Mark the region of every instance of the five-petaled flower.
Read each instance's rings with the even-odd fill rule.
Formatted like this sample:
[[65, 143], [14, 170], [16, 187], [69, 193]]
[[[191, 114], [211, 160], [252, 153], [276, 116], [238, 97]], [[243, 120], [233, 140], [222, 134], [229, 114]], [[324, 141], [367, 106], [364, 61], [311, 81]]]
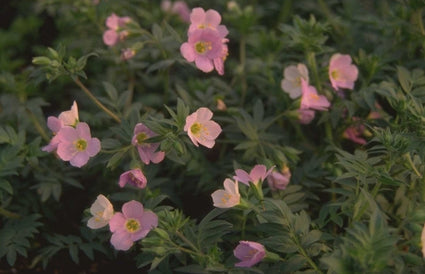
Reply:
[[49, 144], [41, 149], [47, 152], [51, 152], [57, 149], [57, 146], [60, 141], [57, 134], [63, 126], [70, 126], [75, 127], [79, 121], [78, 106], [75, 100], [72, 105], [70, 110], [62, 112], [58, 117], [49, 116], [47, 121], [47, 125], [54, 135]]
[[352, 64], [352, 58], [348, 55], [344, 55], [337, 53], [331, 57], [329, 67], [329, 78], [334, 89], [337, 90], [340, 88], [353, 89], [354, 87], [354, 83], [358, 77], [358, 68]]
[[123, 187], [128, 183], [131, 185], [142, 189], [146, 187], [147, 183], [147, 180], [145, 176], [142, 171], [138, 168], [137, 168], [125, 172], [120, 175], [119, 182], [119, 187]]
[[284, 78], [281, 82], [281, 87], [285, 92], [289, 94], [290, 98], [293, 99], [300, 97], [302, 93], [301, 84], [301, 79], [304, 79], [308, 84], [309, 80], [309, 76], [307, 67], [304, 64], [300, 63], [297, 66], [293, 65], [289, 66], [284, 69]]
[[186, 131], [189, 137], [196, 147], [197, 146], [202, 145], [208, 148], [212, 148], [215, 144], [215, 140], [221, 132], [222, 130], [219, 124], [211, 120], [213, 113], [208, 108], [202, 107], [197, 110], [197, 111], [186, 117], [186, 122], [184, 127], [184, 131]]
[[88, 220], [87, 225], [88, 227], [92, 229], [96, 229], [101, 228], [107, 225], [108, 225], [109, 221], [112, 217], [114, 213], [113, 207], [109, 200], [104, 196], [105, 195], [100, 194], [95, 201], [90, 208], [90, 212], [93, 216]]
[[139, 202], [133, 200], [126, 203], [122, 207], [122, 213], [120, 212], [115, 213], [109, 222], [110, 231], [113, 233], [110, 241], [116, 250], [128, 250], [132, 246], [134, 242], [143, 238], [148, 234], [151, 229], [157, 227], [158, 223], [158, 218], [156, 214], [151, 211], [144, 210], [143, 205]]
[[240, 200], [241, 198], [239, 193], [238, 182], [227, 178], [223, 183], [224, 187], [224, 191], [223, 189], [217, 190], [211, 194], [213, 200], [213, 204], [215, 207], [222, 208], [230, 208], [240, 204]]
[[242, 260], [240, 262], [235, 264], [235, 266], [240, 267], [250, 267], [256, 264], [261, 261], [265, 257], [266, 253], [265, 249], [263, 245], [259, 243], [250, 241], [240, 241], [238, 246], [234, 249], [234, 256], [240, 260]]
[[161, 151], [157, 151], [158, 147], [159, 147], [159, 143], [148, 143], [144, 141], [147, 139], [156, 136], [154, 132], [141, 123], [137, 123], [134, 129], [134, 134], [132, 140], [132, 144], [137, 147], [139, 155], [141, 159], [145, 164], [149, 164], [150, 162], [157, 163], [161, 162], [165, 156], [165, 152]]
[[91, 137], [90, 129], [87, 123], [81, 122], [77, 124], [75, 128], [70, 126], [65, 126], [61, 128], [57, 135], [59, 140], [57, 148], [57, 153], [60, 158], [65, 161], [69, 161], [71, 165], [76, 167], [80, 167], [84, 165], [88, 162], [89, 158], [95, 156], [99, 152], [101, 147], [99, 139]]
[[255, 165], [252, 169], [249, 174], [245, 171], [241, 169], [236, 169], [235, 172], [236, 176], [233, 177], [233, 179], [243, 183], [249, 186], [249, 182], [253, 183], [254, 185], [258, 185], [258, 184], [263, 182], [269, 175], [272, 171], [274, 167], [273, 167], [268, 170], [267, 170], [266, 166], [262, 165]]
[[308, 84], [305, 80], [301, 78], [302, 95], [300, 109], [312, 109], [317, 110], [326, 111], [330, 105], [330, 103], [327, 98], [323, 95], [318, 95], [316, 88], [312, 86], [308, 85]]

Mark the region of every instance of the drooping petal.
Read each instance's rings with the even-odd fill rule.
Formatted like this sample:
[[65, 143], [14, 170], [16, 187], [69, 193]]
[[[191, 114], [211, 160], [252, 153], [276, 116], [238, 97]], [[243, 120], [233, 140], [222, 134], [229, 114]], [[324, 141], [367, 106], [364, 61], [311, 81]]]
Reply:
[[245, 171], [241, 169], [236, 169], [235, 172], [236, 176], [232, 177], [239, 182], [243, 183], [247, 185], [249, 185], [249, 182], [251, 179], [248, 173]]

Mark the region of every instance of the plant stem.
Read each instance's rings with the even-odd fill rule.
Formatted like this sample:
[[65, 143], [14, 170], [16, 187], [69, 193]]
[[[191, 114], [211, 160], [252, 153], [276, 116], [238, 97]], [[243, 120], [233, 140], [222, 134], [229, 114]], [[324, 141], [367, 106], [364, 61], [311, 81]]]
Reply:
[[316, 264], [310, 257], [302, 246], [299, 242], [298, 238], [293, 231], [290, 231], [290, 235], [292, 239], [296, 244], [301, 255], [305, 257], [307, 261], [310, 265], [316, 272], [317, 273], [323, 273], [318, 267]]
[[121, 122], [120, 118], [105, 106], [96, 98], [84, 84], [80, 81], [78, 77], [73, 77], [74, 82], [79, 86], [94, 103], [112, 118], [113, 118], [116, 122], [121, 123]]
[[313, 73], [314, 82], [315, 86], [319, 93], [322, 91], [321, 83], [318, 71], [316, 58], [314, 52], [310, 51], [311, 52], [307, 52], [306, 55], [307, 62], [309, 66]]
[[205, 256], [205, 253], [204, 255], [202, 251], [201, 251], [190, 241], [180, 232], [178, 231], [176, 231], [175, 234], [193, 249], [196, 253], [202, 255], [200, 256]]
[[22, 217], [19, 214], [15, 213], [12, 212], [7, 210], [2, 207], [0, 207], [0, 215], [2, 215], [9, 218], [13, 218], [16, 219]]
[[407, 159], [408, 163], [415, 173], [419, 178], [422, 178], [422, 176], [418, 170], [417, 169], [415, 165], [412, 160], [409, 152], [408, 151], [405, 155], [404, 153], [404, 157]]

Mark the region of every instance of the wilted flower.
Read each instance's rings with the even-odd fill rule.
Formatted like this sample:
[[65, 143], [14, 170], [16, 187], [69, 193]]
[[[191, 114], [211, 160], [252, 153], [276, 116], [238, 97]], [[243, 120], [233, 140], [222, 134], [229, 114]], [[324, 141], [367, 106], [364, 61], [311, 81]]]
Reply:
[[147, 181], [146, 177], [145, 176], [142, 171], [138, 168], [137, 168], [125, 172], [120, 175], [119, 184], [120, 187], [123, 187], [128, 183], [136, 187], [141, 188], [141, 189], [146, 187]]
[[329, 67], [329, 76], [332, 86], [336, 90], [341, 88], [354, 89], [354, 83], [358, 77], [358, 70], [356, 66], [352, 64], [352, 58], [348, 55], [344, 55], [337, 53], [331, 57]]
[[316, 88], [312, 86], [309, 86], [307, 82], [303, 79], [301, 78], [302, 93], [300, 110], [301, 109], [310, 109], [326, 111], [330, 105], [330, 103], [327, 98], [323, 95], [318, 95]]
[[128, 60], [134, 57], [136, 53], [136, 51], [130, 48], [125, 48], [127, 49], [123, 49], [121, 55], [121, 59], [124, 60]]
[[221, 190], [217, 190], [211, 194], [213, 201], [215, 207], [222, 208], [230, 208], [240, 204], [240, 196], [239, 192], [238, 183], [237, 181], [233, 181], [230, 179], [225, 179], [224, 184], [223, 182], [224, 188], [224, 190], [220, 189]]
[[62, 112], [58, 117], [50, 116], [48, 117], [47, 124], [48, 127], [52, 132], [55, 136], [52, 139], [48, 145], [42, 148], [42, 151], [50, 152], [56, 150], [59, 142], [59, 139], [57, 138], [57, 134], [62, 127], [65, 126], [76, 126], [76, 125], [79, 121], [78, 107], [76, 101], [74, 101], [72, 106], [70, 110]]
[[122, 207], [122, 212], [115, 213], [109, 222], [110, 231], [113, 233], [110, 241], [116, 250], [128, 250], [132, 246], [134, 242], [143, 238], [148, 234], [151, 229], [157, 227], [158, 223], [158, 218], [156, 214], [151, 211], [145, 211], [142, 204], [139, 202], [133, 200], [126, 203]]
[[277, 190], [284, 190], [287, 186], [289, 183], [291, 177], [291, 173], [288, 167], [284, 166], [281, 172], [273, 171], [267, 178], [270, 189], [274, 191]]
[[240, 262], [235, 264], [235, 266], [242, 267], [250, 267], [256, 264], [261, 261], [265, 257], [266, 253], [265, 249], [263, 245], [259, 243], [250, 241], [240, 241], [238, 246], [234, 249], [234, 256], [241, 260]]
[[59, 140], [57, 148], [57, 153], [60, 158], [65, 161], [69, 161], [71, 165], [76, 167], [80, 167], [84, 165], [88, 162], [89, 158], [95, 156], [99, 152], [101, 147], [99, 139], [91, 137], [90, 129], [87, 123], [81, 122], [76, 125], [76, 128], [65, 126], [61, 128], [57, 135]]
[[281, 82], [281, 87], [285, 92], [289, 94], [290, 98], [294, 99], [300, 97], [302, 93], [301, 84], [301, 78], [305, 80], [308, 84], [309, 80], [308, 70], [307, 68], [304, 64], [300, 63], [296, 66], [294, 65], [286, 67], [284, 70], [284, 78]]
[[[343, 134], [343, 137], [348, 139], [356, 143], [363, 145], [367, 143], [367, 141], [363, 138], [361, 137], [365, 131], [365, 126], [359, 123], [356, 124], [351, 126], [346, 129]], [[352, 117], [353, 121], [359, 121], [360, 119], [356, 117]]]
[[183, 130], [187, 132], [189, 137], [196, 147], [200, 144], [209, 148], [213, 147], [215, 143], [215, 140], [221, 132], [222, 130], [219, 124], [211, 120], [213, 114], [208, 108], [202, 107], [197, 110], [197, 111], [186, 117], [186, 123]]
[[126, 39], [125, 38], [128, 34], [128, 32], [124, 30], [121, 30], [125, 25], [131, 21], [131, 18], [127, 17], [120, 17], [115, 14], [116, 13], [113, 13], [107, 18], [105, 23], [108, 28], [109, 29], [105, 31], [103, 35], [103, 40], [106, 45], [110, 46], [114, 46], [118, 41], [122, 40]]
[[92, 229], [96, 229], [101, 228], [107, 225], [108, 225], [109, 221], [112, 217], [114, 213], [113, 207], [109, 200], [104, 196], [105, 195], [100, 194], [95, 201], [90, 208], [90, 212], [93, 216], [88, 220], [87, 225], [88, 227]]
[[237, 169], [235, 170], [236, 176], [232, 177], [236, 180], [245, 184], [249, 186], [249, 182], [254, 183], [252, 184], [257, 185], [261, 182], [263, 182], [272, 171], [274, 167], [273, 167], [268, 170], [267, 170], [266, 166], [262, 165], [255, 165], [252, 169], [249, 174], [245, 171], [241, 169]]
[[158, 147], [159, 147], [159, 143], [148, 143], [144, 141], [147, 139], [156, 136], [154, 132], [141, 123], [137, 123], [134, 129], [134, 135], [132, 139], [132, 144], [137, 147], [139, 155], [141, 159], [145, 164], [149, 164], [150, 162], [157, 163], [161, 162], [165, 158], [165, 153], [162, 151], [157, 151]]

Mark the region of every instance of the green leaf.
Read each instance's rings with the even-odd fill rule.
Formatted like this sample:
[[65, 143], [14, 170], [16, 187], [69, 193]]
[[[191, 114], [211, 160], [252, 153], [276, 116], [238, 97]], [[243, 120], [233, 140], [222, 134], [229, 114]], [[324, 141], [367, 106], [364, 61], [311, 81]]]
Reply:
[[10, 194], [12, 195], [13, 193], [13, 188], [9, 182], [3, 179], [1, 179], [0, 182], [0, 188], [4, 190]]
[[412, 79], [408, 70], [401, 66], [397, 66], [397, 72], [398, 80], [402, 88], [406, 93], [410, 93], [410, 92], [412, 88]]

